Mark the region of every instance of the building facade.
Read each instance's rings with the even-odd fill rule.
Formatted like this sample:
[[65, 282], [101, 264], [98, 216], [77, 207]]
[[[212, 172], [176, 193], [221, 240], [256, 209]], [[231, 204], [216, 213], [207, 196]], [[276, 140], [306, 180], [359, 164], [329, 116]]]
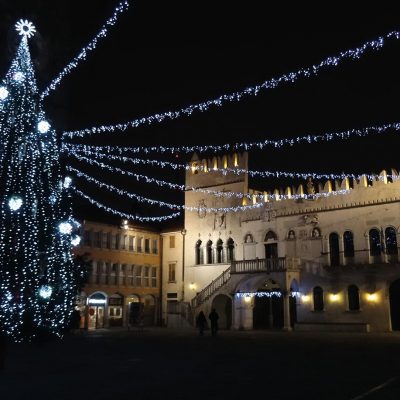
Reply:
[[[388, 331], [400, 329], [400, 267], [398, 255], [398, 237], [400, 226], [400, 178], [394, 169], [389, 178], [385, 171], [374, 177], [364, 176], [357, 180], [347, 179], [315, 185], [311, 180], [296, 188], [290, 187], [268, 193], [249, 189], [247, 174], [239, 171], [248, 169], [247, 153], [202, 159], [194, 155], [186, 175], [186, 184], [201, 190], [188, 190], [185, 194], [185, 205], [198, 210], [185, 213], [183, 259], [176, 269], [184, 272], [175, 275], [175, 283], [165, 283], [165, 289], [183, 299], [182, 306], [190, 309], [189, 320], [193, 321], [200, 309], [208, 314], [213, 307], [220, 314], [220, 327], [232, 329], [271, 329]], [[179, 260], [166, 245], [163, 258]], [[163, 306], [168, 318], [168, 299], [164, 297]], [[239, 208], [244, 205], [251, 206], [244, 209]], [[248, 194], [242, 199], [240, 193]], [[307, 194], [317, 196], [309, 198]]]
[[88, 221], [84, 221], [81, 228], [82, 243], [75, 249], [75, 255], [86, 255], [91, 263], [88, 280], [80, 297], [81, 317], [81, 326], [90, 329], [119, 326], [138, 325], [155, 325], [160, 323], [161, 297], [161, 274], [160, 237], [158, 232], [153, 230], [140, 228], [130, 225], [125, 221], [119, 226], [111, 225]]

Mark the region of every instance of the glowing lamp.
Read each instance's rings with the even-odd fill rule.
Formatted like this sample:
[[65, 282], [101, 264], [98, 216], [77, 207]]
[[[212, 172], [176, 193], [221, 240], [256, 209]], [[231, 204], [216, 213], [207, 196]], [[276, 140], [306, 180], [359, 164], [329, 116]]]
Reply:
[[331, 302], [335, 302], [339, 301], [339, 295], [337, 294], [331, 294], [330, 296], [330, 300]]
[[81, 237], [78, 235], [74, 235], [74, 236], [71, 240], [72, 247], [73, 246], [77, 246], [79, 245], [81, 241]]

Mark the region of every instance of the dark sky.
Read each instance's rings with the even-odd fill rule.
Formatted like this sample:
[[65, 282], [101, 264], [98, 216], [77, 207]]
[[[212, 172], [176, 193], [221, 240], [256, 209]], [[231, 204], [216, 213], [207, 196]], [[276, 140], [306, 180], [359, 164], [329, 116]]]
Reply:
[[[145, 0], [134, 2], [108, 36], [80, 67], [63, 80], [59, 88], [44, 103], [49, 116], [59, 132], [119, 122], [185, 106], [240, 89], [316, 63], [400, 27], [397, 10], [382, 6], [352, 10], [331, 6], [327, 2], [321, 8], [293, 7], [284, 1], [281, 7], [271, 7], [268, 2], [262, 2], [265, 10], [255, 1], [237, 2], [213, 1], [159, 2]], [[399, 121], [399, 101], [400, 41], [391, 41], [379, 52], [370, 52], [360, 60], [345, 62], [338, 67], [325, 70], [318, 76], [262, 93], [257, 97], [172, 122], [132, 130], [122, 135], [97, 136], [85, 141], [92, 144], [150, 145], [223, 143], [315, 134]], [[20, 17], [32, 20], [39, 32], [30, 42], [40, 86], [44, 88], [96, 33], [110, 15], [117, 1], [35, 0], [0, 1], [0, 20], [1, 72], [3, 77], [15, 50], [16, 36], [13, 25]], [[378, 172], [383, 169], [400, 168], [397, 155], [398, 139], [394, 132], [383, 135], [315, 145], [304, 145], [278, 151], [271, 149], [249, 154], [252, 169], [334, 172]], [[136, 184], [102, 174], [103, 179], [141, 194], [162, 199], [180, 201], [181, 197], [150, 186]], [[138, 205], [118, 202], [125, 210], [150, 215], [161, 211]], [[151, 169], [144, 172], [156, 177], [183, 182], [181, 176]], [[252, 186], [261, 189], [273, 189], [289, 182], [253, 181]], [[90, 208], [76, 200], [77, 214], [90, 215]], [[118, 200], [93, 191], [104, 203]], [[78, 181], [89, 193], [92, 188]], [[171, 159], [183, 162], [185, 157]]]

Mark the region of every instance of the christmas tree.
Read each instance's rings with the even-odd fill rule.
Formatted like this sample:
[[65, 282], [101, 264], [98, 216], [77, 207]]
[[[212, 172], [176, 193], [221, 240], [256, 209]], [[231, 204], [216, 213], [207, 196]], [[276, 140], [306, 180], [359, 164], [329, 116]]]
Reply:
[[35, 33], [35, 28], [30, 22], [21, 20], [16, 25], [22, 39], [10, 68], [0, 88], [0, 277], [0, 328], [15, 341], [30, 340], [44, 333], [60, 336], [68, 325], [74, 304], [76, 276], [71, 253], [74, 224], [71, 213], [70, 195], [68, 191], [69, 180], [61, 175], [59, 149], [56, 133], [46, 118], [40, 99], [28, 46], [28, 39]]

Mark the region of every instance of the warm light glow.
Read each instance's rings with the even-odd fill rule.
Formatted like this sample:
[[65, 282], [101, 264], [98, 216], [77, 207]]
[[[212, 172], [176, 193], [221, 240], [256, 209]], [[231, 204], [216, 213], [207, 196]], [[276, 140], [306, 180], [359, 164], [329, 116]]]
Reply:
[[368, 301], [372, 302], [376, 302], [378, 299], [377, 293], [368, 293], [366, 296]]
[[338, 294], [331, 294], [330, 297], [331, 302], [335, 302], [339, 301], [339, 297], [340, 298]]
[[310, 296], [308, 295], [303, 295], [302, 294], [301, 299], [303, 303], [308, 303], [310, 300]]
[[233, 157], [234, 157], [234, 167], [238, 167], [239, 163], [238, 162], [238, 156], [236, 152]]
[[194, 283], [190, 283], [189, 286], [190, 290], [195, 290], [196, 287]]
[[198, 170], [197, 165], [196, 163], [192, 163], [191, 167], [192, 173], [193, 174], [195, 174]]
[[246, 296], [245, 295], [244, 300], [246, 303], [250, 303], [251, 301], [251, 297], [250, 296]]

